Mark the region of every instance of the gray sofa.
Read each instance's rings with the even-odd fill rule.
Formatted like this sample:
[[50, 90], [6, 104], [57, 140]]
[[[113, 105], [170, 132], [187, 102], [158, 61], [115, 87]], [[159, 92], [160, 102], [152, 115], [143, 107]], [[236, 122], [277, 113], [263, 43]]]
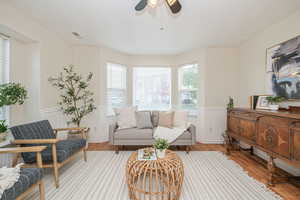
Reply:
[[[116, 122], [110, 124], [109, 129], [109, 138], [110, 144], [114, 145], [115, 147], [116, 153], [118, 153], [120, 148], [118, 147], [123, 146], [149, 146], [153, 145], [154, 141], [153, 134], [158, 124], [159, 111], [152, 111], [151, 116], [153, 127], [152, 129], [141, 129], [135, 128], [123, 129], [119, 130]], [[196, 142], [196, 128], [194, 125], [190, 125], [186, 132], [176, 139], [171, 145], [172, 146], [185, 146], [187, 152], [189, 152], [190, 148], [190, 146], [195, 144]]]

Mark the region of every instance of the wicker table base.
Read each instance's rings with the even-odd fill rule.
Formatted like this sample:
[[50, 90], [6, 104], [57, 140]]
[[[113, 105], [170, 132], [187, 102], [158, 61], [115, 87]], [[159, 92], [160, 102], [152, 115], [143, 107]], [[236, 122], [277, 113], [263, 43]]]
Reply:
[[165, 158], [152, 161], [141, 161], [137, 160], [137, 152], [132, 153], [130, 157], [127, 162], [126, 171], [126, 177], [129, 191], [129, 195], [130, 199], [135, 200], [179, 200], [181, 192], [184, 174], [184, 167], [182, 162], [180, 158], [174, 152], [167, 150]]

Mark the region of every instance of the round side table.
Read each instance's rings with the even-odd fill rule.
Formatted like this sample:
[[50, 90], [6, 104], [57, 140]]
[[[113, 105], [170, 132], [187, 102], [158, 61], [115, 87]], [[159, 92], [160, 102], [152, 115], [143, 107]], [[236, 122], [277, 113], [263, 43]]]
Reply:
[[182, 162], [178, 155], [172, 151], [168, 150], [167, 149], [165, 158], [154, 160], [145, 161], [141, 161], [137, 159], [137, 152], [132, 153], [127, 162], [126, 169], [126, 176], [129, 192], [129, 196], [131, 200], [146, 200], [150, 199], [155, 200], [179, 200], [181, 192], [184, 175], [184, 167]]

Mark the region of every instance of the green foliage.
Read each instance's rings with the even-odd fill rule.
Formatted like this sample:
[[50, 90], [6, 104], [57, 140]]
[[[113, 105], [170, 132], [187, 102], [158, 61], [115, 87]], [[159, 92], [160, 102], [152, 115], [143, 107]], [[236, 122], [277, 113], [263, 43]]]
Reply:
[[93, 93], [88, 90], [89, 82], [91, 81], [93, 74], [89, 73], [87, 77], [85, 78], [75, 72], [74, 71], [74, 65], [64, 66], [63, 70], [58, 77], [51, 77], [48, 79], [50, 83], [61, 91], [60, 95], [61, 99], [58, 103], [60, 107], [64, 114], [70, 117], [69, 124], [72, 123], [76, 124], [79, 128], [81, 122], [84, 117], [96, 109], [94, 104]]
[[234, 107], [234, 101], [232, 97], [229, 97], [229, 101], [227, 105], [227, 107], [228, 111], [229, 109], [233, 109]]
[[266, 99], [269, 103], [274, 104], [279, 103], [285, 100], [285, 98], [284, 97], [276, 96], [270, 96], [266, 97]]
[[198, 79], [197, 69], [195, 68], [196, 69], [188, 70], [184, 71], [183, 74], [183, 83], [182, 83], [184, 88], [195, 89], [193, 88], [198, 88], [198, 83], [199, 77]]
[[6, 121], [4, 120], [0, 120], [0, 134], [6, 132], [8, 128], [7, 124], [6, 126]]
[[0, 85], [0, 107], [16, 104], [20, 104], [19, 105], [23, 104], [27, 97], [27, 92], [26, 90], [21, 84], [17, 83], [6, 83], [8, 84], [4, 84]]
[[154, 145], [153, 145], [155, 149], [161, 149], [159, 150], [167, 149], [169, 146], [168, 142], [166, 141], [168, 140], [162, 139], [156, 139]]

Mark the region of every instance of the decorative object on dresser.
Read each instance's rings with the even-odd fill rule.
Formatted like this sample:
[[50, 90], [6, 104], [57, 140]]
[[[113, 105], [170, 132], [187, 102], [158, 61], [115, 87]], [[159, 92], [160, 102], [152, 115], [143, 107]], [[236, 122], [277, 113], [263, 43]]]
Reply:
[[181, 191], [184, 177], [184, 168], [183, 163], [178, 155], [174, 151], [167, 150], [165, 158], [159, 158], [156, 160], [138, 160], [137, 156], [137, 152], [133, 152], [129, 158], [127, 162], [126, 169], [126, 176], [129, 193], [129, 198], [133, 200], [146, 200], [150, 199], [173, 200], [180, 200]]
[[[282, 177], [277, 177], [275, 171], [276, 168], [274, 163], [274, 159], [278, 158], [292, 165], [300, 168], [300, 113], [285, 112], [277, 111], [258, 110], [235, 108], [237, 109], [228, 110], [227, 117], [227, 131], [226, 131], [228, 138], [226, 148], [228, 155], [232, 149], [233, 143], [241, 141], [251, 146], [249, 149], [243, 149], [250, 151], [252, 155], [254, 147], [267, 153], [270, 158], [268, 162], [269, 178], [268, 185], [272, 186], [275, 182], [275, 179], [282, 179]], [[286, 177], [287, 180], [299, 177]]]
[[300, 55], [300, 36], [291, 39], [274, 46], [267, 49], [266, 54], [266, 70], [268, 77], [270, 83], [268, 88], [274, 95], [278, 96], [282, 96], [288, 99], [300, 99], [300, 63], [299, 59]]
[[269, 103], [269, 106], [270, 110], [278, 110], [279, 108], [279, 103], [285, 100], [285, 99], [284, 97], [274, 96], [269, 96], [266, 98]]
[[233, 109], [234, 107], [234, 100], [230, 95], [229, 100], [229, 101], [227, 105], [227, 109]]
[[256, 109], [270, 109], [269, 105], [270, 106], [269, 100], [268, 102], [267, 98], [271, 96], [270, 95], [262, 95], [258, 97], [256, 105]]

